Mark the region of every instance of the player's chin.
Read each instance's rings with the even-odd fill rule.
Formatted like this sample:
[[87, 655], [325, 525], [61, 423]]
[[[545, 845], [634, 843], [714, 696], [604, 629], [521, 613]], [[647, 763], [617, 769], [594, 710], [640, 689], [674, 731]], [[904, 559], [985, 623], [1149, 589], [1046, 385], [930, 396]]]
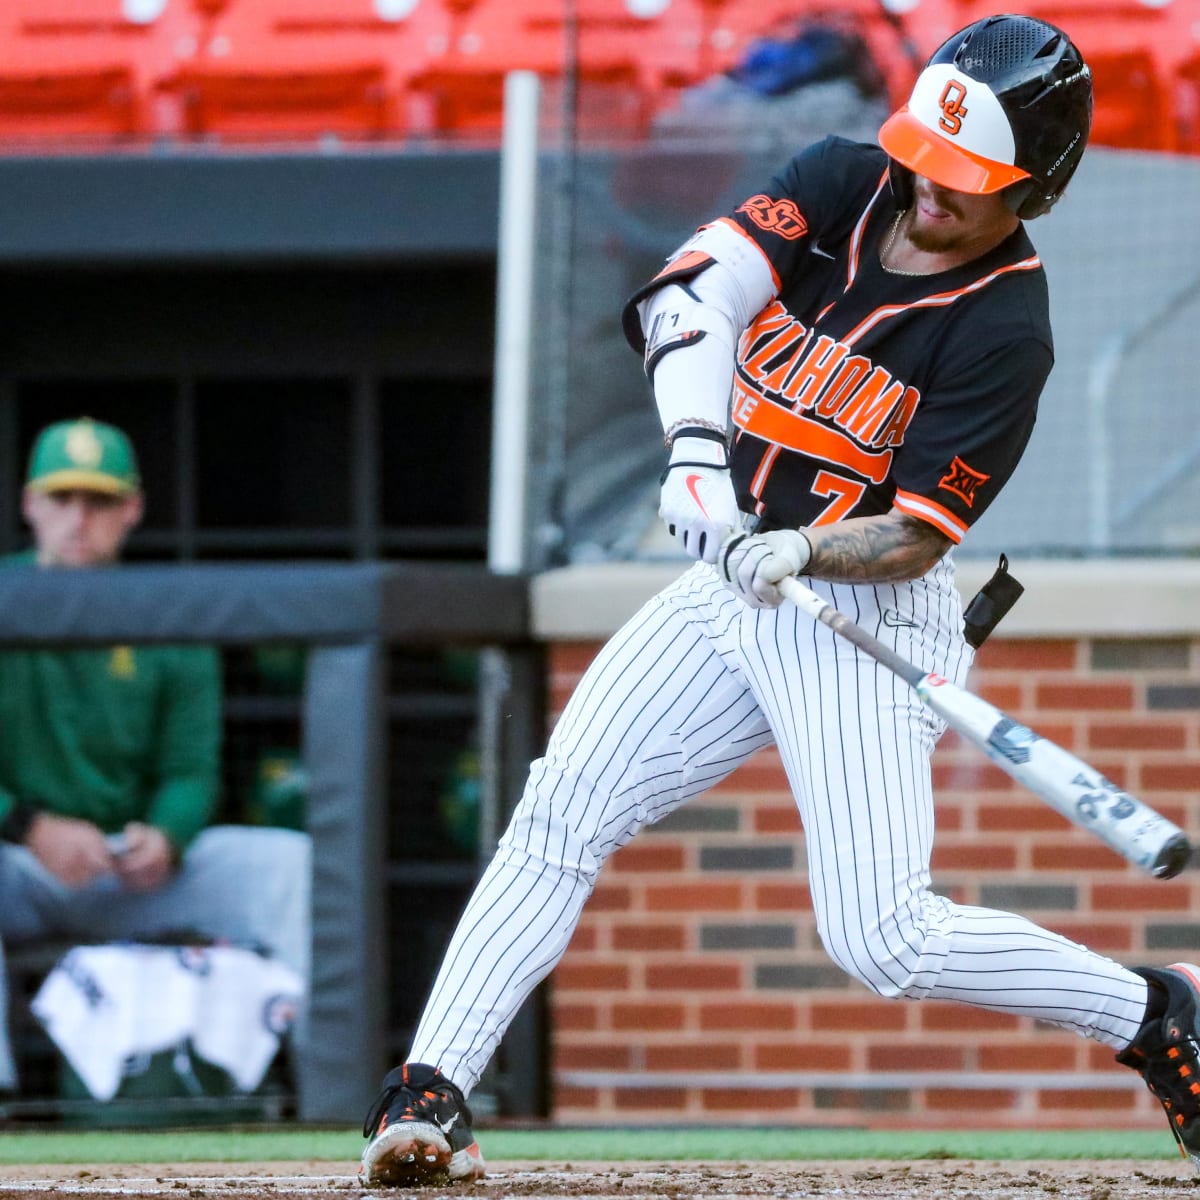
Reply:
[[965, 234], [965, 225], [960, 217], [944, 209], [920, 212], [909, 234], [910, 241], [921, 251], [935, 253], [953, 249], [959, 245]]
[[76, 550], [68, 550], [60, 554], [56, 560], [58, 565], [65, 567], [78, 569], [103, 567], [111, 565], [113, 559], [100, 553], [89, 547]]

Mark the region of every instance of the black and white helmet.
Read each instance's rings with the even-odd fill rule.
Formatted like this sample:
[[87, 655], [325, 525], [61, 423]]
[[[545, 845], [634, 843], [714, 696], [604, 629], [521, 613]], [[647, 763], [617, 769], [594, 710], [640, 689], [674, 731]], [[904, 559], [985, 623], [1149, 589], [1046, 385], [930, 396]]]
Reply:
[[1092, 109], [1092, 75], [1078, 50], [1063, 31], [1043, 21], [1025, 16], [1004, 14], [982, 18], [949, 38], [930, 58], [916, 81], [908, 103], [884, 122], [878, 140], [895, 164], [892, 182], [904, 204], [913, 172], [953, 190], [979, 194], [1003, 191], [1011, 207], [1023, 220], [1043, 214], [1057, 201], [1082, 158], [1090, 129]]

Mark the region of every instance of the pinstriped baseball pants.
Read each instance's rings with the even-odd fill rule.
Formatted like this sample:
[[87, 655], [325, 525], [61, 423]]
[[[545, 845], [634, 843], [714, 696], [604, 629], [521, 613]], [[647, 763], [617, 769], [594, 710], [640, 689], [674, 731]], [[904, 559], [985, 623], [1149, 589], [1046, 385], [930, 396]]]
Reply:
[[[776, 743], [803, 821], [813, 911], [824, 949], [841, 968], [881, 996], [950, 999], [1050, 1022], [1121, 1049], [1136, 1035], [1145, 1009], [1146, 984], [1126, 968], [1014, 914], [955, 904], [929, 889], [934, 827], [930, 756], [943, 725], [901, 680], [793, 606], [752, 610], [723, 587], [710, 567], [699, 563], [648, 603], [609, 641], [585, 673], [554, 729], [545, 756], [532, 764], [524, 795], [451, 940], [411, 1048], [410, 1061], [436, 1064], [467, 1093], [474, 1086], [520, 1004], [561, 958], [605, 859], [638, 832], [722, 780], [763, 745]], [[920, 580], [902, 584], [836, 585], [807, 581], [838, 609], [910, 660], [962, 684], [973, 657], [961, 638], [962, 613], [949, 559]]]

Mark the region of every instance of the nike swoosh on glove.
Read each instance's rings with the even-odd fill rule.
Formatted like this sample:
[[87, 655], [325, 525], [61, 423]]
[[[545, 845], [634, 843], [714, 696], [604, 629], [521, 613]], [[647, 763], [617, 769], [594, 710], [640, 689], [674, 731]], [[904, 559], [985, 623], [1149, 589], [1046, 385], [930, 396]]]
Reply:
[[[737, 504], [728, 466], [724, 461], [724, 449], [711, 441], [681, 436], [672, 445], [671, 459], [662, 478], [659, 513], [669, 532], [693, 559], [715, 564], [722, 540], [740, 527], [742, 516]], [[719, 452], [722, 462], [712, 462], [714, 449]]]
[[752, 607], [759, 608], [776, 608], [783, 602], [783, 596], [777, 585], [783, 578], [800, 574], [811, 557], [811, 544], [805, 535], [797, 530], [777, 530], [758, 535], [734, 534], [721, 545], [718, 561], [719, 574], [726, 587]]

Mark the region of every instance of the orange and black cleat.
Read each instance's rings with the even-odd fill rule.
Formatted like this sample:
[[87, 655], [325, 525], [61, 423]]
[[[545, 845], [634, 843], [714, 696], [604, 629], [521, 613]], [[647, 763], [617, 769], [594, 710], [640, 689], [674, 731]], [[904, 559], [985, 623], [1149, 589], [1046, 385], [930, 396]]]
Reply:
[[471, 1115], [461, 1091], [436, 1068], [423, 1064], [406, 1064], [388, 1073], [364, 1123], [363, 1136], [371, 1139], [363, 1154], [358, 1180], [365, 1186], [415, 1186], [475, 1180], [485, 1174], [485, 1165], [471, 1129]]
[[1165, 968], [1132, 968], [1157, 990], [1165, 1008], [1160, 1014], [1147, 1018], [1129, 1047], [1116, 1056], [1116, 1061], [1139, 1071], [1152, 1093], [1162, 1105], [1182, 1154], [1200, 1171], [1200, 1007], [1200, 967], [1180, 962]]

